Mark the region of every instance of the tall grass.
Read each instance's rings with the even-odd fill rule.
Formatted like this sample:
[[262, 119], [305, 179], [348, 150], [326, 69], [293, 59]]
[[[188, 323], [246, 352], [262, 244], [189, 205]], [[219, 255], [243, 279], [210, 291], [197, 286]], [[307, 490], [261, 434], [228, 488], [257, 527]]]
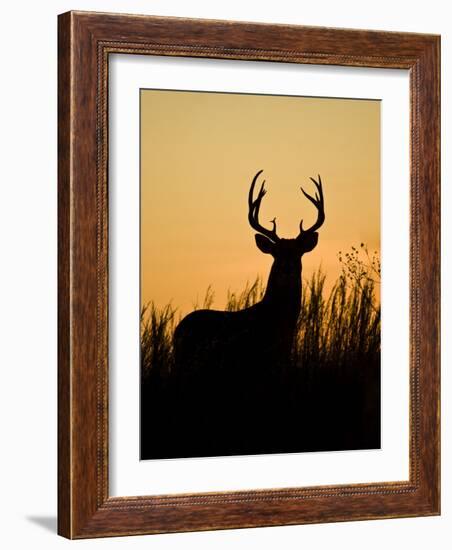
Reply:
[[[196, 379], [182, 382], [172, 370], [174, 363], [173, 334], [181, 315], [171, 304], [159, 309], [152, 302], [143, 308], [141, 318], [141, 458], [173, 458], [185, 456], [203, 456], [378, 448], [380, 444], [380, 305], [375, 297], [376, 281], [369, 277], [348, 277], [344, 271], [328, 293], [325, 289], [326, 275], [320, 269], [303, 283], [302, 303], [289, 368], [285, 370], [283, 385], [269, 388], [270, 392], [249, 402], [240, 402], [232, 395], [237, 387], [248, 388], [241, 372], [234, 373], [234, 386], [220, 387]], [[252, 306], [263, 298], [265, 287], [261, 278], [257, 279], [239, 292], [229, 292], [224, 310], [237, 311]], [[214, 290], [210, 286], [201, 304], [195, 304], [193, 309], [211, 309], [214, 303]]]
[[[375, 356], [380, 353], [380, 307], [375, 298], [375, 282], [370, 279], [348, 282], [344, 274], [340, 276], [328, 294], [325, 293], [326, 276], [319, 268], [308, 281], [303, 282], [302, 302], [292, 354], [293, 367], [300, 368], [330, 366], [341, 368], [364, 357]], [[141, 309], [141, 366], [143, 378], [147, 378], [153, 373], [163, 378], [170, 375], [173, 364], [173, 334], [175, 327], [180, 320], [180, 313], [170, 304], [159, 308], [152, 301]], [[248, 283], [241, 292], [228, 292], [227, 301], [224, 309], [228, 311], [237, 311], [251, 306], [260, 301], [266, 290], [262, 280], [258, 275], [253, 283]], [[211, 309], [214, 302], [214, 293], [209, 285], [201, 305], [195, 304], [194, 309]]]
[[376, 303], [374, 288], [375, 283], [369, 279], [364, 281], [348, 283], [344, 275], [340, 276], [327, 297], [324, 291], [326, 277], [319, 269], [304, 286], [302, 297], [302, 304], [293, 351], [293, 361], [299, 368], [311, 363], [318, 367], [335, 364], [338, 368], [365, 356], [378, 354], [380, 350], [380, 305]]
[[142, 307], [140, 320], [141, 326], [141, 374], [144, 379], [149, 378], [152, 374], [157, 375], [162, 378], [167, 378], [171, 373], [174, 359], [173, 350], [173, 333], [178, 321], [176, 317], [177, 311], [170, 303], [162, 308], [157, 308], [153, 302], [150, 303]]

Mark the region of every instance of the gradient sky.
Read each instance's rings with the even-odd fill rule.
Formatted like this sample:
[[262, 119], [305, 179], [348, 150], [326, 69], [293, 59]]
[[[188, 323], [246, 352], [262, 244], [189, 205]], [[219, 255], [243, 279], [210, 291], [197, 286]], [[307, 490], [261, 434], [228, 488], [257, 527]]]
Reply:
[[309, 176], [321, 175], [324, 189], [326, 221], [319, 232], [319, 245], [303, 258], [303, 277], [308, 278], [321, 263], [331, 286], [341, 270], [336, 254], [364, 241], [371, 250], [380, 248], [380, 102], [373, 100], [318, 98], [149, 90], [141, 90], [141, 287], [143, 304], [152, 300], [160, 307], [170, 302], [184, 314], [191, 310], [195, 302], [201, 302], [208, 286], [212, 284], [215, 294], [214, 307], [220, 309], [224, 306], [228, 290], [239, 291], [259, 273], [266, 282], [273, 258], [257, 250], [254, 239], [255, 232], [247, 222], [247, 195], [252, 178], [258, 170], [263, 169], [268, 193], [263, 200], [260, 213], [260, 222], [270, 228], [269, 220], [276, 216], [279, 236], [289, 238], [298, 235], [300, 218], [304, 218], [304, 227], [311, 225], [316, 217], [316, 208], [301, 194], [300, 185], [311, 195], [315, 191]]

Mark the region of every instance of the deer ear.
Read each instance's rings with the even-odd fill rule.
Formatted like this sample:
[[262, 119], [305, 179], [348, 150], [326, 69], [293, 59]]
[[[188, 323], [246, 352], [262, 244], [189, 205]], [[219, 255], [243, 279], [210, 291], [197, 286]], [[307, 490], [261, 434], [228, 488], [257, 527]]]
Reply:
[[259, 250], [264, 253], [269, 254], [273, 254], [274, 248], [274, 244], [271, 240], [264, 236], [260, 234], [256, 234], [255, 237], [256, 244]]
[[319, 233], [316, 232], [312, 233], [306, 233], [300, 240], [300, 246], [303, 254], [304, 253], [309, 252], [313, 250], [316, 246], [318, 242], [318, 234]]

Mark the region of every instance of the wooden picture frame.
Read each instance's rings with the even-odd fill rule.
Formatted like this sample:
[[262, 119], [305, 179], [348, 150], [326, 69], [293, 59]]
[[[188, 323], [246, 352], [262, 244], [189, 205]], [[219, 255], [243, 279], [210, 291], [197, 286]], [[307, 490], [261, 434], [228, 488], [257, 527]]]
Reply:
[[[69, 12], [59, 16], [58, 63], [58, 211], [58, 305], [58, 533], [69, 538], [81, 538], [402, 517], [436, 515], [440, 513], [440, 375], [439, 371], [440, 259], [440, 142], [439, 106], [440, 38], [433, 35], [215, 21], [82, 12]], [[108, 150], [108, 60], [111, 53], [198, 57], [349, 66], [408, 69], [410, 74], [411, 140], [410, 225], [410, 410], [409, 481], [209, 493], [111, 497], [108, 488]]]

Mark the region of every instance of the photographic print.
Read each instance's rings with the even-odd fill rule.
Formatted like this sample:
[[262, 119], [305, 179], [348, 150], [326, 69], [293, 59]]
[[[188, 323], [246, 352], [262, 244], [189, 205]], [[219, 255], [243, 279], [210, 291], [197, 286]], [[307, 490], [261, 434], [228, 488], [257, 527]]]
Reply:
[[379, 100], [142, 89], [140, 93], [141, 191], [141, 318], [140, 459], [157, 459], [349, 450], [381, 448], [380, 417], [380, 104]]

